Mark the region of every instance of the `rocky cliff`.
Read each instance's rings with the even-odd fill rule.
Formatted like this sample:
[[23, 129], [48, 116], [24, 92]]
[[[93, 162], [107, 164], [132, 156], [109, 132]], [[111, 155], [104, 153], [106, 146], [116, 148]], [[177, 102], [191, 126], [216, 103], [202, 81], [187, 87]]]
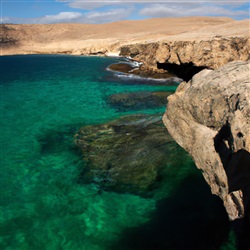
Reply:
[[[121, 55], [131, 57], [135, 60], [140, 61], [144, 63], [143, 67], [147, 70], [153, 70], [158, 71], [162, 69], [165, 70], [171, 70], [178, 74], [179, 71], [195, 70], [195, 66], [199, 72], [199, 67], [217, 69], [229, 62], [239, 60], [247, 61], [250, 57], [249, 51], [250, 49], [249, 39], [246, 37], [231, 37], [227, 38], [219, 37], [215, 37], [204, 40], [193, 40], [189, 41], [184, 39], [181, 41], [165, 41], [150, 43], [126, 45], [121, 47]], [[178, 76], [185, 78], [182, 74]]]
[[250, 219], [250, 212], [249, 208], [250, 198], [250, 73], [250, 62], [237, 61], [229, 63], [217, 70], [210, 70], [206, 69], [197, 74], [188, 82], [182, 82], [175, 93], [168, 98], [168, 104], [166, 112], [163, 118], [164, 123], [170, 133], [179, 145], [192, 155], [197, 167], [201, 170], [206, 181], [211, 188], [213, 194], [217, 195], [222, 199], [231, 221], [245, 216]]

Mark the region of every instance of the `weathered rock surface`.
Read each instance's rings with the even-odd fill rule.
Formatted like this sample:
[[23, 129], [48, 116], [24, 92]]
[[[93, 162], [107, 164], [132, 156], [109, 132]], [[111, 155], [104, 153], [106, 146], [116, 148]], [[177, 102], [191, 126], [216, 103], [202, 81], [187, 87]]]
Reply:
[[160, 173], [167, 164], [174, 165], [178, 163], [187, 157], [183, 155], [177, 157], [178, 147], [170, 135], [166, 133], [166, 130], [161, 120], [161, 116], [139, 115], [133, 115], [124, 117], [106, 124], [82, 127], [76, 135], [75, 140], [76, 144], [81, 148], [85, 164], [81, 181], [90, 182], [94, 183], [102, 189], [115, 191], [140, 193], [151, 190], [157, 183], [160, 178]]
[[169, 132], [180, 146], [190, 153], [194, 160], [198, 168], [202, 170], [203, 176], [211, 188], [212, 193], [218, 195], [223, 201], [230, 219], [234, 220], [245, 216], [250, 218], [250, 212], [249, 208], [250, 198], [250, 63], [239, 61], [230, 63], [215, 71], [206, 69], [197, 74], [188, 82], [183, 82], [178, 88], [175, 94], [168, 97], [168, 105], [163, 120]]
[[166, 69], [172, 65], [170, 64], [184, 65], [191, 62], [195, 66], [208, 67], [206, 68], [217, 69], [229, 62], [239, 60], [248, 61], [250, 58], [249, 52], [250, 48], [249, 38], [245, 37], [233, 37], [229, 38], [215, 37], [214, 38], [205, 40], [194, 40], [170, 41], [149, 43], [145, 43], [126, 45], [121, 47], [121, 55], [129, 56], [136, 60], [140, 61], [144, 63], [143, 67], [146, 69], [158, 71], [159, 70], [159, 65], [163, 66], [160, 69], [164, 68], [164, 64]]

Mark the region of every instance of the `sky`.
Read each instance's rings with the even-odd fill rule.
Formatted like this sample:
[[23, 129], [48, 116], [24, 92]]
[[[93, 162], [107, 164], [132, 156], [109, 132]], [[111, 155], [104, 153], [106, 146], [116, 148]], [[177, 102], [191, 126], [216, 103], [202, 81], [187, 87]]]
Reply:
[[250, 6], [249, 0], [236, 0], [232, 1], [228, 0], [210, 0], [206, 1], [202, 0], [164, 0], [160, 1], [148, 0], [139, 0], [135, 1], [127, 0], [108, 0], [110, 1], [86, 0], [0, 0], [0, 5], [1, 23], [14, 23], [37, 24], [60, 23], [105, 23], [123, 20], [138, 20], [150, 18], [169, 17], [200, 16], [210, 16], [229, 17], [237, 20], [248, 19], [250, 14], [249, 9]]

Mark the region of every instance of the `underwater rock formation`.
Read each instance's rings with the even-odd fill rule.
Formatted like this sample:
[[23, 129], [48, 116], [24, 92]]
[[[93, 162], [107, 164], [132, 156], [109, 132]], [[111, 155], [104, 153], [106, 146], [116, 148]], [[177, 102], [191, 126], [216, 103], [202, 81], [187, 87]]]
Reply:
[[162, 123], [160, 115], [133, 115], [126, 116], [106, 124], [87, 126], [82, 127], [75, 136], [75, 142], [80, 148], [83, 154], [84, 164], [80, 182], [91, 182], [96, 184], [100, 189], [109, 190], [120, 192], [131, 192], [139, 194], [154, 188], [160, 178], [160, 174], [163, 168], [168, 164], [173, 164], [181, 160], [186, 159], [183, 155], [179, 160], [176, 154], [178, 145], [174, 141], [170, 135], [166, 133], [166, 129]]
[[206, 69], [197, 74], [188, 82], [182, 82], [178, 88], [175, 94], [168, 97], [168, 104], [166, 112], [163, 118], [164, 123], [170, 133], [179, 145], [183, 147], [193, 158], [198, 168], [201, 169], [206, 182], [210, 185], [212, 193], [218, 195], [223, 201], [230, 220], [246, 217], [250, 218], [249, 204], [250, 206], [250, 74], [250, 62], [237, 61], [229, 63], [215, 71]]
[[171, 92], [161, 91], [155, 92], [151, 92], [143, 91], [145, 92], [140, 91], [142, 92], [121, 93], [114, 94], [110, 96], [109, 95], [108, 101], [109, 105], [114, 108], [121, 111], [140, 110], [165, 106], [167, 102], [167, 97], [173, 93]]

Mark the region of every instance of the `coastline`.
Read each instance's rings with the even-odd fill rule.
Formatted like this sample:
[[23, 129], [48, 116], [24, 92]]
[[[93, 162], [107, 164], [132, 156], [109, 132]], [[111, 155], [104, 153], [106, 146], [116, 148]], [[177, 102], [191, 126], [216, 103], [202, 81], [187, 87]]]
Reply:
[[[137, 72], [140, 77], [141, 72], [148, 74], [167, 74], [167, 72], [173, 73], [188, 83], [199, 71], [205, 69], [210, 71], [219, 69], [223, 66], [235, 61], [241, 61], [245, 62], [250, 60], [250, 45], [249, 20], [237, 21], [233, 21], [229, 19], [217, 18], [204, 19], [218, 21], [213, 25], [208, 21], [198, 27], [197, 23], [190, 28], [190, 23], [197, 22], [204, 18], [196, 19], [183, 19], [181, 20], [190, 21], [179, 26], [179, 30], [175, 27], [168, 26], [166, 29], [169, 34], [162, 34], [160, 29], [156, 30], [146, 30], [143, 24], [144, 32], [133, 34], [131, 29], [127, 34], [121, 28], [121, 23], [116, 24], [112, 24], [115, 31], [112, 36], [102, 31], [94, 37], [91, 33], [89, 37], [82, 33], [76, 35], [70, 30], [73, 26], [78, 30], [84, 26], [78, 25], [68, 24], [48, 26], [42, 25], [35, 27], [31, 25], [6, 25], [6, 31], [3, 35], [7, 39], [1, 49], [1, 55], [14, 55], [47, 54], [79, 56], [103, 56], [119, 58], [125, 58], [132, 61], [136, 65], [141, 67], [133, 67], [126, 72], [120, 71], [125, 74]], [[25, 36], [21, 36], [20, 30], [26, 29], [32, 39], [28, 41]], [[57, 33], [51, 38], [47, 38], [50, 31], [48, 27], [53, 28]], [[59, 27], [64, 27], [65, 35], [60, 33]], [[44, 32], [40, 34], [34, 33], [38, 28]], [[181, 84], [179, 88], [182, 93], [185, 84]], [[8, 44], [8, 40], [17, 42]], [[101, 25], [95, 27], [100, 30]], [[219, 95], [216, 101], [220, 101]], [[175, 28], [179, 31], [173, 32]], [[134, 31], [137, 29], [133, 27]]]
[[1, 55], [34, 54], [61, 54], [95, 56], [116, 56], [126, 57], [144, 64], [144, 69], [159, 72], [158, 63], [168, 63], [177, 65], [191, 63], [198, 67], [204, 67], [216, 69], [231, 61], [240, 60], [245, 61], [249, 59], [250, 42], [249, 27], [249, 20], [238, 21], [228, 18], [189, 17], [191, 18], [163, 18], [135, 21], [124, 21], [115, 23], [92, 25], [90, 30], [88, 25], [83, 24], [19, 25], [14, 25], [8, 24], [0, 26], [0, 37]]

